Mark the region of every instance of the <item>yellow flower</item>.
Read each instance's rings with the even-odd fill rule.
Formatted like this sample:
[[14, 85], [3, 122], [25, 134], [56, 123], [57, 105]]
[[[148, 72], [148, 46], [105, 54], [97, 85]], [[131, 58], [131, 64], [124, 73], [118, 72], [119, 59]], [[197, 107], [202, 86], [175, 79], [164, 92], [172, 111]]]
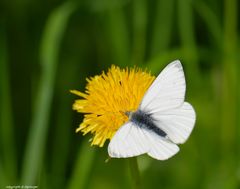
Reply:
[[130, 111], [135, 111], [138, 107], [144, 94], [154, 79], [154, 76], [137, 68], [131, 68], [121, 69], [115, 66], [111, 66], [107, 73], [104, 72], [100, 75], [94, 76], [87, 80], [88, 84], [87, 84], [85, 93], [80, 92], [76, 90], [71, 90], [71, 93], [75, 94], [83, 98], [75, 101], [73, 105], [73, 109], [81, 113], [85, 113], [83, 121], [80, 125], [76, 130], [76, 132], [81, 131], [84, 135], [90, 132], [94, 134], [92, 141], [92, 145], [97, 145], [102, 147], [107, 139], [111, 139], [114, 135], [117, 130], [129, 119], [125, 114], [125, 112]]

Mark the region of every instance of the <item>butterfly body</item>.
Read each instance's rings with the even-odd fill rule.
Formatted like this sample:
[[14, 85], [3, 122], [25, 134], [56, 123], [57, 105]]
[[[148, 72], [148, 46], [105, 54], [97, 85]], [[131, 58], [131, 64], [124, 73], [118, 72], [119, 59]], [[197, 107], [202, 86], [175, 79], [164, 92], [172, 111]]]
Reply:
[[141, 110], [137, 110], [136, 112], [131, 112], [129, 118], [130, 121], [134, 123], [135, 126], [148, 130], [153, 132], [161, 137], [166, 137], [167, 134], [159, 127], [156, 125], [155, 121], [152, 117], [151, 114], [149, 114]]

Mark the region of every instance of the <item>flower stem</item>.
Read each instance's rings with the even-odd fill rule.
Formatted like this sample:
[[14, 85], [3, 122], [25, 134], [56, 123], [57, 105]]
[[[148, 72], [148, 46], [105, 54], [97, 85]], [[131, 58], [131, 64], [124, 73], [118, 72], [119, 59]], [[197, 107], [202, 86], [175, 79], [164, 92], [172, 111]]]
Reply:
[[138, 164], [137, 162], [137, 158], [135, 157], [131, 158], [129, 158], [129, 163], [131, 178], [133, 186], [134, 189], [138, 189], [142, 188], [139, 186], [141, 185], [140, 182], [140, 174]]

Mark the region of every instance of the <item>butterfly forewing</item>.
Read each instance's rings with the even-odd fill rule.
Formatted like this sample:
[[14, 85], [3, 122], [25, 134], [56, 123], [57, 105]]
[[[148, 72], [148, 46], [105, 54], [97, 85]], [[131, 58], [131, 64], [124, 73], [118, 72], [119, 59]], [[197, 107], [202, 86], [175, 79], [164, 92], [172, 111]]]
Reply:
[[175, 108], [179, 106], [184, 102], [185, 92], [186, 87], [184, 74], [183, 69], [181, 64], [178, 60], [169, 64], [158, 76], [152, 84], [144, 96], [139, 108], [142, 110], [146, 111], [149, 113], [153, 113], [170, 109]]

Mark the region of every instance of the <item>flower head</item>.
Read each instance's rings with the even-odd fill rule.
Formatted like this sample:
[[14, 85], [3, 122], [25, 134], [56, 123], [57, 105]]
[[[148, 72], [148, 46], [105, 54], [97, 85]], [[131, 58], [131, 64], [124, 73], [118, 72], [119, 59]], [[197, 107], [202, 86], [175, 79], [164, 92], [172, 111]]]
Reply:
[[97, 145], [102, 147], [107, 139], [111, 139], [115, 133], [128, 119], [127, 115], [124, 113], [131, 111], [135, 111], [138, 107], [144, 94], [154, 79], [154, 76], [137, 68], [131, 68], [121, 69], [115, 66], [111, 66], [107, 73], [103, 72], [99, 75], [87, 79], [87, 84], [85, 93], [80, 92], [76, 90], [72, 90], [71, 92], [83, 98], [75, 101], [73, 105], [73, 109], [81, 113], [85, 113], [83, 121], [77, 129], [76, 132], [81, 131], [84, 135], [90, 132], [94, 134], [92, 142], [92, 145]]

